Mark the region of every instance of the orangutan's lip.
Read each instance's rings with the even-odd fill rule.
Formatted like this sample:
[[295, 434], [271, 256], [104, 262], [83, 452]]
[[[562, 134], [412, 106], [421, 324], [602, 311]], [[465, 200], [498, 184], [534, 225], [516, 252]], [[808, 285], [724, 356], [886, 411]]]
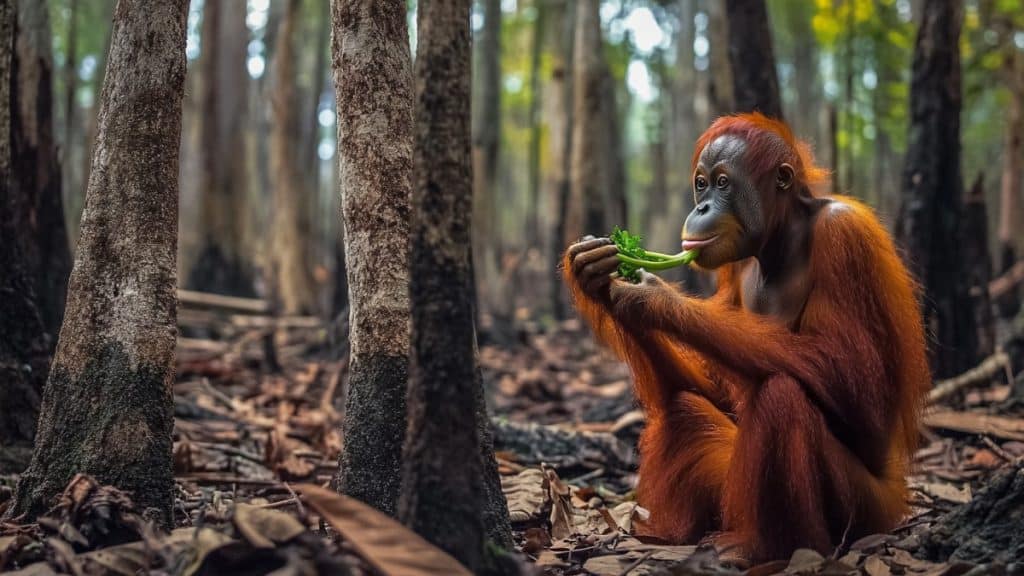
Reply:
[[710, 237], [702, 239], [683, 239], [681, 244], [682, 250], [691, 250], [697, 248], [703, 247], [710, 244], [717, 239], [718, 235], [715, 235]]

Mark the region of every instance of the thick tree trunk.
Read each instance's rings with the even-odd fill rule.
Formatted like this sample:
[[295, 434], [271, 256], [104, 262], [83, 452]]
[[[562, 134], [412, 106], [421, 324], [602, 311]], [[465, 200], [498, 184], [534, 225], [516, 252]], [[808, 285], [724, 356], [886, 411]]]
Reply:
[[68, 275], [71, 268], [71, 258], [65, 226], [62, 198], [62, 177], [54, 131], [53, 59], [48, 11], [45, 3], [22, 0], [18, 3], [16, 45], [12, 83], [12, 164], [15, 187], [33, 203], [30, 222], [34, 228], [34, 241], [26, 247], [31, 259], [38, 308], [47, 331], [55, 338], [63, 316]]
[[174, 480], [171, 467], [172, 399], [171, 387], [176, 330], [176, 243], [178, 196], [178, 162], [184, 77], [187, 0], [119, 0], [114, 19], [109, 65], [101, 97], [98, 134], [75, 264], [70, 281], [67, 310], [44, 394], [32, 463], [20, 479], [10, 517], [25, 513], [31, 518], [45, 510], [75, 474], [81, 472], [131, 492], [136, 503], [164, 527], [171, 524]]
[[193, 289], [240, 296], [254, 296], [253, 268], [245, 240], [245, 219], [248, 188], [248, 167], [245, 140], [249, 78], [246, 68], [249, 34], [245, 22], [246, 0], [219, 0], [206, 3], [203, 10], [202, 52], [200, 62], [200, 110], [203, 120], [200, 125], [200, 154], [201, 160], [199, 190], [202, 208], [199, 217], [200, 246], [197, 258], [189, 273], [186, 285]]
[[959, 4], [942, 0], [925, 0], [923, 17], [915, 45], [910, 100], [910, 125], [907, 152], [902, 184], [902, 203], [896, 231], [914, 275], [924, 284], [925, 294], [922, 303], [925, 324], [936, 339], [932, 352], [932, 367], [936, 377], [952, 376], [975, 365], [976, 333], [968, 296], [961, 242], [962, 188], [960, 161], [960, 118], [961, 96], [959, 42], [962, 8]]
[[732, 71], [735, 103], [735, 110], [742, 112], [758, 111], [770, 117], [782, 118], [782, 109], [772, 47], [771, 34], [765, 0], [726, 0], [729, 47], [729, 59]]
[[307, 197], [296, 154], [300, 123], [296, 93], [295, 67], [296, 63], [295, 40], [295, 29], [298, 24], [300, 0], [287, 0], [286, 8], [279, 29], [273, 58], [274, 84], [272, 96], [272, 118], [270, 159], [273, 184], [271, 266], [275, 289], [274, 299], [280, 304], [280, 311], [287, 314], [310, 313], [316, 309], [316, 295], [312, 273], [307, 264], [306, 253]]
[[344, 448], [340, 458], [339, 490], [394, 516], [401, 482], [401, 453], [406, 424], [405, 400], [408, 377], [409, 325], [409, 226], [414, 144], [414, 85], [404, 0], [334, 0], [332, 9], [334, 28], [332, 47], [338, 115], [338, 148], [350, 307], [351, 364], [344, 427]]
[[12, 168], [12, 117], [17, 113], [12, 108], [12, 82], [15, 53], [16, 0], [0, 0], [0, 136], [0, 199], [0, 316], [0, 415], [0, 473], [20, 472], [29, 462], [42, 389], [49, 359], [44, 327], [37, 309], [30, 259], [26, 247], [34, 244], [34, 234], [30, 225], [33, 202], [27, 191], [17, 188]]
[[571, 179], [572, 185], [567, 230], [570, 237], [576, 238], [584, 234], [601, 235], [607, 233], [606, 202], [609, 196], [607, 175], [608, 171], [606, 150], [607, 142], [607, 119], [603, 115], [606, 111], [603, 94], [606, 71], [604, 64], [598, 0], [577, 0], [576, 7], [575, 54], [573, 90], [574, 104], [574, 114]]
[[412, 342], [408, 403], [410, 420], [403, 455], [403, 484], [398, 513], [405, 523], [455, 557], [474, 573], [482, 567], [485, 533], [498, 545], [508, 546], [511, 542], [508, 518], [489, 438], [478, 365], [472, 303], [471, 250], [472, 176], [469, 115], [471, 55], [470, 0], [420, 0], [418, 20], [418, 42], [416, 62], [417, 128], [413, 197], [411, 270]]

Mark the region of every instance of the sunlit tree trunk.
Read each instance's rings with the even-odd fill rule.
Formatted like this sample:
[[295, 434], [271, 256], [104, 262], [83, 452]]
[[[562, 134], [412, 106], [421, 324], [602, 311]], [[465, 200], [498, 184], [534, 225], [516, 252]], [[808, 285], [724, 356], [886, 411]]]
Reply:
[[478, 364], [472, 302], [471, 250], [472, 172], [469, 113], [471, 60], [470, 0], [421, 0], [419, 4], [417, 57], [415, 62], [417, 109], [411, 252], [412, 343], [408, 399], [409, 423], [403, 455], [403, 483], [398, 515], [407, 525], [461, 561], [474, 574], [482, 568], [486, 537], [499, 546], [510, 547], [511, 539], [507, 509], [500, 488], [491, 442]]
[[32, 199], [25, 190], [17, 188], [13, 172], [11, 143], [12, 117], [16, 112], [12, 107], [12, 82], [15, 50], [16, 0], [0, 0], [0, 136], [0, 199], [0, 314], [0, 415], [0, 473], [14, 473], [22, 471], [29, 462], [41, 395], [49, 358], [44, 326], [38, 312], [34, 289], [34, 279], [31, 273], [32, 264], [26, 247], [35, 243], [31, 225]]
[[26, 513], [30, 519], [45, 511], [75, 473], [90, 473], [100, 482], [128, 491], [144, 514], [165, 527], [171, 526], [174, 483], [171, 462], [173, 417], [171, 388], [176, 331], [176, 242], [178, 199], [178, 162], [181, 127], [181, 106], [186, 67], [185, 51], [187, 0], [119, 0], [113, 26], [109, 65], [100, 100], [97, 138], [77, 253], [68, 293], [68, 304], [57, 349], [43, 396], [34, 453], [30, 467], [20, 478], [9, 517]]
[[199, 215], [200, 246], [197, 259], [188, 276], [187, 286], [194, 289], [241, 296], [254, 295], [251, 249], [245, 243], [246, 203], [248, 188], [248, 166], [245, 139], [249, 80], [246, 65], [249, 34], [245, 23], [246, 0], [219, 0], [204, 4], [200, 72], [200, 175], [199, 190], [202, 208]]
[[339, 489], [389, 514], [395, 515], [401, 480], [401, 453], [406, 424], [405, 398], [408, 379], [409, 329], [409, 228], [414, 138], [414, 85], [404, 0], [333, 0], [334, 33], [332, 46], [338, 116], [338, 148], [348, 281], [350, 289], [350, 333], [351, 359], [344, 429], [345, 444], [340, 460]]
[[284, 313], [310, 313], [316, 309], [316, 295], [312, 273], [307, 264], [305, 247], [308, 198], [298, 166], [296, 143], [301, 129], [296, 92], [296, 73], [295, 30], [298, 23], [300, 0], [288, 0], [278, 33], [273, 60], [272, 119], [270, 153], [272, 188], [272, 215], [271, 273], [274, 278], [274, 297]]
[[976, 335], [967, 290], [961, 246], [962, 186], [960, 162], [960, 122], [961, 94], [959, 40], [963, 6], [944, 0], [926, 0], [914, 50], [910, 96], [910, 123], [908, 145], [902, 181], [902, 203], [896, 229], [897, 240], [902, 244], [911, 270], [924, 285], [925, 293], [922, 303], [925, 324], [936, 340], [932, 350], [932, 368], [938, 378], [951, 376], [972, 366], [977, 359], [974, 355]]

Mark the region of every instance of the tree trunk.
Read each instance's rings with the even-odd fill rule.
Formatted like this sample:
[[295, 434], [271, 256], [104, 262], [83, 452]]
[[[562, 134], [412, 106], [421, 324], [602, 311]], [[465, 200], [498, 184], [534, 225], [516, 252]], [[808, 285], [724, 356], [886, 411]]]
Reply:
[[414, 137], [414, 85], [404, 0], [334, 0], [332, 9], [334, 30], [332, 46], [338, 114], [338, 145], [345, 238], [345, 258], [351, 297], [349, 305], [351, 360], [344, 428], [344, 448], [340, 458], [339, 490], [394, 516], [401, 482], [401, 454], [406, 422], [405, 398], [408, 379], [409, 325], [409, 226]]
[[32, 202], [33, 207], [30, 221], [34, 228], [34, 241], [25, 247], [31, 259], [38, 308], [47, 331], [54, 337], [59, 329], [64, 310], [67, 281], [71, 266], [71, 258], [65, 226], [62, 198], [62, 176], [54, 130], [54, 110], [52, 37], [46, 3], [21, 0], [18, 4], [15, 58], [12, 73], [12, 162], [14, 186]]
[[[1020, 202], [1024, 141], [1024, 59], [1014, 47], [1010, 47], [1004, 58], [1004, 72], [1007, 78], [1010, 98], [1005, 125], [1000, 194], [1000, 209], [998, 225], [999, 259], [999, 270], [1004, 272], [1014, 265], [1016, 258], [1015, 234], [1020, 217]], [[997, 300], [1000, 316], [1007, 318], [1013, 317], [1020, 308], [1020, 288], [1016, 287]]]
[[0, 0], [0, 135], [6, 135], [0, 139], [0, 271], [0, 358], [0, 452], [0, 473], [19, 473], [29, 462], [42, 389], [49, 359], [44, 327], [37, 309], [30, 259], [26, 248], [35, 242], [30, 218], [33, 202], [27, 191], [17, 188], [12, 168], [12, 117], [17, 113], [13, 108], [12, 83], [15, 52], [16, 0]]
[[991, 301], [989, 297], [988, 285], [992, 277], [992, 261], [989, 250], [989, 231], [985, 200], [985, 195], [983, 175], [979, 173], [966, 196], [961, 226], [962, 252], [969, 304], [976, 335], [973, 341], [974, 349], [967, 351], [975, 358], [982, 359], [991, 355], [995, 349], [995, 335]]
[[64, 171], [63, 189], [65, 193], [76, 186], [72, 160], [72, 143], [75, 137], [75, 123], [77, 79], [78, 0], [69, 0], [67, 40], [65, 48], [63, 69], [65, 86], [64, 137], [62, 144], [62, 164]]
[[60, 338], [43, 397], [32, 465], [20, 478], [10, 517], [25, 513], [31, 518], [44, 511], [76, 473], [87, 473], [128, 492], [149, 517], [166, 527], [171, 526], [174, 484], [171, 463], [173, 417], [171, 389], [176, 330], [176, 241], [178, 198], [178, 161], [181, 125], [181, 106], [185, 74], [186, 0], [119, 0], [114, 19], [109, 65], [101, 97], [98, 132], [75, 265], [70, 281], [68, 303]]
[[[606, 227], [616, 223], [624, 227], [629, 226], [629, 211], [627, 193], [627, 182], [623, 147], [624, 135], [621, 126], [618, 110], [615, 80], [609, 68], [602, 60], [600, 103], [601, 107], [600, 116], [603, 123], [602, 130], [601, 153], [599, 164], [602, 170], [603, 189], [605, 194], [601, 203], [605, 208], [603, 212], [603, 220]], [[628, 101], [625, 108], [629, 108]]]
[[708, 30], [709, 42], [710, 82], [709, 86], [711, 109], [711, 119], [722, 115], [734, 113], [735, 107], [733, 73], [730, 61], [730, 45], [728, 17], [725, 10], [725, 4], [720, 0], [709, 0], [708, 12], [709, 16], [709, 25]]
[[403, 455], [403, 484], [398, 516], [413, 529], [460, 560], [470, 571], [477, 572], [482, 566], [485, 531], [494, 543], [507, 548], [511, 543], [508, 515], [501, 492], [490, 439], [478, 364], [472, 303], [471, 250], [472, 174], [469, 107], [471, 59], [470, 0], [420, 0], [418, 18], [418, 41], [416, 62], [417, 128], [413, 195], [411, 271], [412, 339], [408, 403], [409, 423]]
[[571, 178], [572, 186], [567, 227], [569, 237], [576, 238], [584, 234], [602, 235], [607, 233], [606, 210], [605, 204], [608, 197], [606, 154], [601, 154], [607, 145], [607, 119], [603, 116], [605, 109], [602, 85], [605, 81], [606, 70], [604, 65], [599, 12], [599, 0], [578, 0], [576, 4], [575, 56], [574, 73], [574, 116]]
[[[562, 253], [570, 241], [568, 227], [569, 202], [571, 189], [571, 158], [573, 127], [573, 64], [575, 19], [574, 0], [567, 0], [562, 4], [554, 5], [552, 9], [557, 11], [551, 21], [561, 24], [550, 27], [551, 33], [549, 37], [553, 55], [552, 74], [549, 84], [546, 113], [550, 129], [552, 174], [547, 186], [550, 200], [548, 208], [553, 216], [548, 236], [549, 262], [559, 262]], [[566, 318], [566, 298], [564, 285], [556, 269], [551, 266], [550, 296], [553, 314], [556, 319]]]
[[296, 55], [295, 50], [295, 30], [299, 20], [300, 0], [288, 0], [278, 33], [273, 59], [274, 85], [271, 98], [272, 106], [271, 147], [270, 153], [273, 204], [272, 223], [271, 272], [274, 276], [275, 298], [284, 314], [310, 313], [316, 309], [316, 296], [312, 274], [307, 265], [306, 255], [307, 193], [298, 166], [295, 143], [299, 140], [300, 126], [295, 74]]
[[501, 280], [501, 264], [503, 248], [502, 215], [508, 208], [501, 204], [509, 200], [498, 198], [499, 150], [501, 135], [501, 30], [502, 13], [500, 0], [483, 0], [483, 26], [479, 39], [479, 68], [478, 93], [473, 122], [474, 198], [473, 229], [475, 292], [478, 311], [488, 313], [493, 321], [491, 333], [501, 341], [508, 340], [512, 331], [513, 299], [509, 285]]
[[726, 0], [728, 31], [729, 60], [732, 71], [736, 112], [758, 111], [770, 117], [782, 118], [782, 109], [773, 53], [770, 27], [765, 0]]
[[219, 0], [204, 4], [200, 72], [200, 154], [201, 159], [199, 190], [202, 208], [199, 215], [200, 246], [197, 258], [189, 273], [186, 285], [193, 289], [238, 296], [254, 296], [253, 269], [244, 234], [248, 180], [248, 167], [245, 140], [249, 80], [246, 65], [249, 34], [245, 22], [246, 0]]
[[922, 307], [925, 325], [937, 340], [932, 348], [932, 367], [936, 377], [949, 377], [969, 368], [979, 359], [974, 356], [976, 334], [967, 292], [959, 224], [962, 214], [962, 187], [960, 163], [960, 118], [961, 96], [959, 42], [962, 10], [959, 4], [940, 0], [925, 0], [923, 17], [915, 45], [910, 96], [910, 123], [907, 153], [902, 182], [902, 203], [895, 234], [905, 250], [910, 268], [926, 289]]
[[539, 2], [535, 6], [535, 13], [531, 41], [530, 74], [529, 86], [530, 94], [530, 103], [528, 113], [528, 124], [530, 131], [528, 166], [528, 192], [526, 236], [534, 242], [541, 237], [541, 222], [540, 173], [542, 136], [541, 115], [542, 94], [541, 65], [545, 33], [547, 5]]

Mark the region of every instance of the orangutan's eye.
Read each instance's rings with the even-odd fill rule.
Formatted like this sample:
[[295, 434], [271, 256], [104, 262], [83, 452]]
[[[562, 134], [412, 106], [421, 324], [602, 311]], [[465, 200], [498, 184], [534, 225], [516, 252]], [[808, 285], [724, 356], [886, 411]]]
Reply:
[[728, 177], [724, 174], [718, 176], [716, 184], [718, 188], [724, 188], [728, 186], [729, 182]]
[[703, 175], [699, 175], [695, 177], [695, 187], [697, 191], [704, 191], [708, 186], [708, 181]]

